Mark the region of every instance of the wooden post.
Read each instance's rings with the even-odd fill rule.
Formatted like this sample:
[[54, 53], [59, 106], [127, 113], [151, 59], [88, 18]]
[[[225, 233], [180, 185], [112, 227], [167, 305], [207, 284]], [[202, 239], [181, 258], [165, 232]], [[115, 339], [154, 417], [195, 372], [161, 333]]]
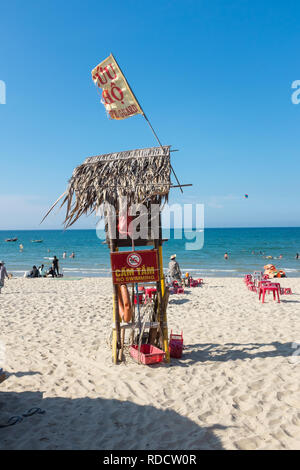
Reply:
[[[113, 320], [115, 327], [113, 331], [112, 348], [112, 353], [114, 365], [118, 363], [119, 351], [121, 347], [120, 326], [119, 306], [118, 301], [118, 289], [117, 285], [113, 284]], [[118, 250], [115, 240], [110, 239], [110, 251], [112, 252]]]
[[170, 360], [170, 357], [168, 339], [167, 315], [167, 309], [169, 294], [169, 292], [166, 292], [163, 268], [162, 245], [162, 237], [161, 216], [161, 212], [159, 215], [159, 237], [158, 248], [159, 258], [160, 280], [162, 295], [165, 301], [163, 311], [163, 325], [164, 323], [163, 330], [163, 346], [166, 356], [166, 360], [169, 364]]
[[[163, 320], [164, 322], [163, 315], [163, 300], [162, 291], [161, 278], [161, 274], [160, 276], [160, 280], [156, 282], [157, 290], [157, 319], [156, 319], [160, 324], [160, 329], [159, 340], [160, 346], [162, 349], [164, 345], [163, 330]], [[155, 239], [155, 248], [159, 253], [159, 241]], [[158, 268], [160, 273], [161, 273], [160, 260], [158, 255]]]

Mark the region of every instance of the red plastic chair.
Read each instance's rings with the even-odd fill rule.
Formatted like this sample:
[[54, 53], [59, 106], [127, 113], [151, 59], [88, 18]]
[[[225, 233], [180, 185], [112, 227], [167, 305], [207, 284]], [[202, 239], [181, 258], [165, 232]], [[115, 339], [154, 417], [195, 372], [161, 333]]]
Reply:
[[265, 297], [266, 292], [273, 292], [273, 300], [276, 300], [276, 295], [277, 293], [277, 297], [278, 303], [280, 303], [280, 299], [278, 287], [274, 285], [270, 285], [264, 285], [260, 286], [259, 291], [259, 301], [262, 297], [262, 303], [264, 303]]

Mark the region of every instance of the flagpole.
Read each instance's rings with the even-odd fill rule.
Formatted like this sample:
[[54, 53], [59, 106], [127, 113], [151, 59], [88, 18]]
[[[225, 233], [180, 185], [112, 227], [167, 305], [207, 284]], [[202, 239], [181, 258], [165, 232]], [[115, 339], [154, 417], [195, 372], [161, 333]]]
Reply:
[[[117, 61], [111, 52], [111, 55], [120, 71], [124, 78], [127, 84], [129, 90], [135, 100], [138, 104], [142, 112], [142, 114], [149, 126], [151, 130], [159, 144], [164, 154], [164, 149], [151, 123], [146, 115], [143, 110], [143, 109], [140, 104], [131, 88], [120, 67]], [[182, 187], [174, 170], [171, 163], [170, 162], [171, 169], [174, 175], [180, 189], [183, 194], [183, 192]]]

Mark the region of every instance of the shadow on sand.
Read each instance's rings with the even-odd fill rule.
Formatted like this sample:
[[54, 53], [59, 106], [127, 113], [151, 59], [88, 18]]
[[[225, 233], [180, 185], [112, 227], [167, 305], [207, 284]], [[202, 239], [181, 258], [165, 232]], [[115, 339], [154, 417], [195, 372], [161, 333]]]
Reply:
[[[239, 360], [260, 358], [279, 357], [288, 357], [292, 356], [295, 350], [292, 347], [292, 342], [285, 343], [273, 342], [271, 343], [253, 343], [241, 344], [237, 343], [215, 344], [207, 343], [190, 345], [186, 345], [184, 351], [181, 361], [176, 361], [176, 365], [179, 364], [185, 367], [189, 367], [192, 363], [209, 361], [218, 362], [222, 362]], [[261, 349], [267, 347], [271, 350], [266, 351]]]
[[49, 397], [43, 398], [43, 392], [0, 392], [0, 424], [5, 424], [11, 416], [20, 415], [32, 407], [38, 407], [45, 411], [43, 415], [35, 414], [25, 418], [20, 422], [12, 426], [0, 429], [0, 449], [67, 449], [132, 450], [207, 449], [222, 449], [221, 441], [213, 431], [226, 428], [217, 424], [209, 427], [201, 427], [191, 420], [170, 409], [158, 409], [150, 405], [141, 406], [132, 402], [98, 398], [94, 399], [86, 397], [73, 399], [60, 397]]
[[190, 299], [177, 299], [171, 298], [173, 299], [169, 300], [169, 304], [174, 305], [181, 305], [190, 301]]

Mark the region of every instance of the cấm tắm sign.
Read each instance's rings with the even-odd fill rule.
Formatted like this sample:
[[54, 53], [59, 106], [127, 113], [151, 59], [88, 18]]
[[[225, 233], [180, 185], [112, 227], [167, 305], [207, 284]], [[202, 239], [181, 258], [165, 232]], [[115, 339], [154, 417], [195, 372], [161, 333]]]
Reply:
[[157, 250], [140, 250], [142, 251], [119, 252], [114, 252], [110, 254], [111, 258], [111, 263], [113, 282], [115, 284], [124, 284], [140, 282], [150, 282], [159, 280], [158, 255]]

